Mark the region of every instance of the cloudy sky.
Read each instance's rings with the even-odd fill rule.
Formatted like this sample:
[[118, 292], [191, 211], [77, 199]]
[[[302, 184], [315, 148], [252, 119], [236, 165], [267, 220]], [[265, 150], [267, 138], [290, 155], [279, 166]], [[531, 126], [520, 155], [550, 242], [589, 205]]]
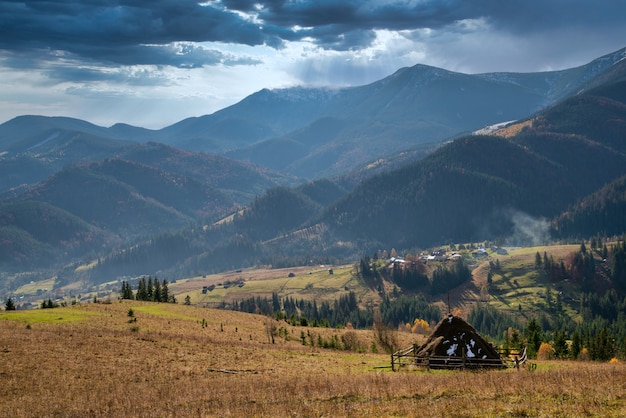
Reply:
[[626, 47], [626, 0], [205, 0], [41, 0], [23, 1], [1, 0], [0, 5], [0, 123], [22, 114], [74, 116], [106, 127], [117, 122], [158, 129], [187, 117], [212, 113], [264, 88], [277, 88], [297, 85], [320, 86], [344, 86], [365, 84], [387, 76], [400, 68], [420, 63], [466, 73], [505, 71], [540, 71], [569, 68]]

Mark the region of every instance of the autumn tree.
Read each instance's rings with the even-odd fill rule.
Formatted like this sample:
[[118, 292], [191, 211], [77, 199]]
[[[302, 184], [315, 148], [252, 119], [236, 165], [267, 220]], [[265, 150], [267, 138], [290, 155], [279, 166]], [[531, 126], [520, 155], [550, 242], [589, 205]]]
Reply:
[[411, 328], [411, 332], [414, 333], [428, 334], [431, 332], [429, 323], [426, 320], [422, 319], [416, 318]]
[[554, 348], [550, 344], [546, 342], [542, 342], [537, 353], [537, 358], [543, 360], [550, 360], [555, 358], [555, 352]]

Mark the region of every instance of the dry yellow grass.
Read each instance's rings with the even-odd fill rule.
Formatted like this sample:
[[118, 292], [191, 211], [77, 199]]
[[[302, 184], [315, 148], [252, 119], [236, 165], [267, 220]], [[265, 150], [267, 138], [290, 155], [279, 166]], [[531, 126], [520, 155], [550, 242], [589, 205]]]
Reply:
[[508, 126], [504, 128], [498, 130], [492, 133], [492, 135], [501, 136], [499, 137], [508, 138], [513, 137], [517, 135], [521, 132], [523, 128], [528, 127], [533, 127], [533, 121], [534, 120], [530, 119], [519, 123], [515, 123]]
[[[389, 364], [389, 355], [326, 350], [302, 346], [299, 339], [300, 331], [340, 335], [344, 330], [291, 327], [282, 322], [289, 338], [276, 338], [276, 344], [269, 344], [265, 328], [266, 318], [241, 313], [203, 309], [191, 306], [152, 304], [126, 301], [109, 304], [91, 304], [50, 310], [42, 316], [31, 315], [25, 322], [21, 312], [0, 312], [0, 416], [109, 417], [158, 417], [253, 416], [257, 417], [310, 416], [407, 416], [506, 417], [535, 416], [568, 417], [584, 416], [619, 417], [626, 412], [626, 367], [622, 364], [544, 362], [540, 364], [537, 371], [443, 372], [394, 372], [374, 367]], [[371, 332], [358, 330], [358, 337], [370, 344]], [[137, 321], [129, 323], [128, 308], [133, 308]]]

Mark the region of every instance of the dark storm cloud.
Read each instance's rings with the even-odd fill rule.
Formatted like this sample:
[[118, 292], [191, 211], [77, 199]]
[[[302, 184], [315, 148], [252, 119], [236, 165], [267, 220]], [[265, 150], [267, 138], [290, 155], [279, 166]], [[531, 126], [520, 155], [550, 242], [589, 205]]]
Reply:
[[376, 29], [403, 30], [448, 28], [463, 20], [482, 19], [493, 29], [515, 35], [557, 30], [561, 26], [576, 27], [582, 31], [621, 26], [626, 5], [623, 0], [528, 0], [517, 2], [497, 0], [407, 0], [403, 1], [323, 0], [270, 0], [266, 1], [228, 0], [199, 2], [187, 0], [141, 0], [21, 1], [6, 1], [0, 2], [0, 51], [67, 51], [75, 56], [112, 64], [156, 64], [190, 68], [228, 62], [232, 65], [239, 62], [220, 57], [218, 52], [190, 47], [182, 51], [167, 45], [179, 42], [197, 42], [208, 41], [247, 45], [267, 45], [280, 49], [286, 41], [307, 39], [324, 48], [337, 50], [360, 49], [371, 44]]
[[[134, 54], [137, 64], [159, 64], [180, 66], [182, 61], [184, 66], [189, 65], [181, 57], [180, 51], [167, 52], [158, 48], [148, 48], [154, 45], [164, 45], [181, 41], [216, 41], [252, 45], [267, 43], [276, 44], [276, 36], [264, 34], [257, 25], [247, 21], [231, 11], [200, 5], [196, 2], [183, 0], [139, 1], [127, 0], [102, 2], [95, 0], [88, 0], [79, 2], [58, 4], [46, 1], [31, 1], [26, 3], [7, 1], [0, 2], [0, 26], [2, 33], [0, 40], [0, 49], [7, 51], [42, 50], [60, 50], [91, 59], [120, 64], [129, 64]], [[190, 56], [191, 66], [214, 64], [220, 61], [199, 50], [182, 52]]]

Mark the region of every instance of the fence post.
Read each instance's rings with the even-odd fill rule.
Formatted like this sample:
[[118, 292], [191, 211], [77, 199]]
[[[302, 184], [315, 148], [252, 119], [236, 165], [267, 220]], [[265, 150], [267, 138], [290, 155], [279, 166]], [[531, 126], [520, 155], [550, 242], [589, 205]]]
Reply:
[[462, 369], [465, 369], [466, 365], [466, 349], [464, 345], [462, 347]]

